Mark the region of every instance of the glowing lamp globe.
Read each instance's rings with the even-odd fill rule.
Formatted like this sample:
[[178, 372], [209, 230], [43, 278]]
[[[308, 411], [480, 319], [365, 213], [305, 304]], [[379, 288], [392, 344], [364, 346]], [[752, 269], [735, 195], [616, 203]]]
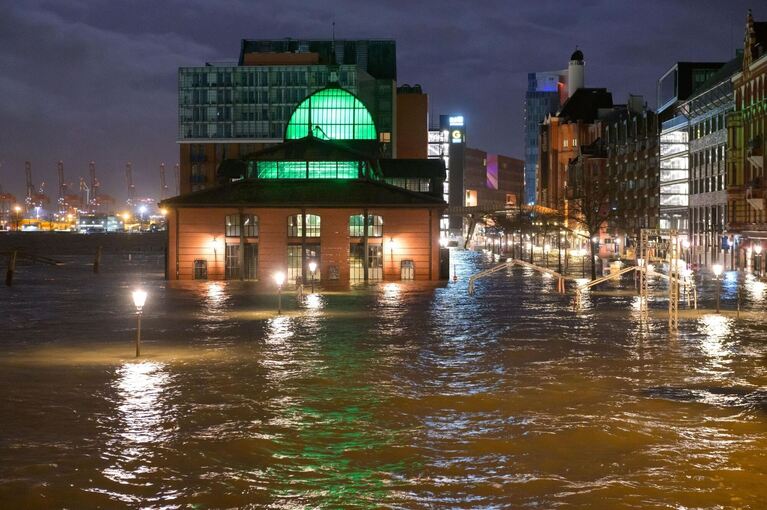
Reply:
[[722, 274], [723, 270], [723, 266], [720, 264], [715, 264], [712, 266], [712, 270], [714, 274], [717, 278]]
[[281, 272], [278, 272], [274, 274], [274, 280], [277, 285], [278, 286], [282, 286], [285, 280], [285, 274]]
[[308, 266], [311, 273], [313, 273], [316, 271], [317, 267], [317, 266], [316, 262], [312, 261], [313, 262], [310, 262]]
[[760, 255], [762, 251], [762, 247], [761, 244], [755, 244], [753, 250], [754, 248], [754, 252], [758, 255]]
[[147, 296], [147, 292], [142, 289], [137, 289], [132, 292], [132, 296], [134, 304], [139, 312], [141, 311], [146, 301]]

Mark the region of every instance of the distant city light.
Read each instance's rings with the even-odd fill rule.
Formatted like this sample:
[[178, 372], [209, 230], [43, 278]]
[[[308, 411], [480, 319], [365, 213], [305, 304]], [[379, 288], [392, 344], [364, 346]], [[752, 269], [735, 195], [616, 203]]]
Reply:
[[452, 126], [456, 126], [460, 127], [464, 126], [464, 117], [462, 116], [452, 116], [450, 117], [449, 118], [449, 125]]

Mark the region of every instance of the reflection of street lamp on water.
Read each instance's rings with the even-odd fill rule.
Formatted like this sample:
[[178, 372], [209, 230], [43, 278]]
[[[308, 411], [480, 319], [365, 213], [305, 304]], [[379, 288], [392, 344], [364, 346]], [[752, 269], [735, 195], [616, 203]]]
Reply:
[[723, 266], [720, 264], [715, 264], [712, 266], [712, 270], [715, 276], [717, 283], [716, 308], [716, 312], [720, 314], [720, 304], [721, 284], [721, 280], [720, 276], [722, 275], [723, 270]]
[[133, 301], [137, 311], [137, 323], [136, 352], [136, 357], [140, 357], [141, 326], [141, 318], [143, 310], [143, 307], [146, 301], [147, 296], [147, 292], [141, 289], [137, 289], [132, 292]]
[[317, 267], [317, 263], [315, 261], [311, 261], [308, 266], [310, 271], [311, 277], [311, 293], [314, 294], [314, 289], [315, 275]]
[[278, 287], [278, 315], [281, 314], [281, 289], [283, 284], [285, 280], [285, 274], [281, 272], [274, 273], [274, 280]]

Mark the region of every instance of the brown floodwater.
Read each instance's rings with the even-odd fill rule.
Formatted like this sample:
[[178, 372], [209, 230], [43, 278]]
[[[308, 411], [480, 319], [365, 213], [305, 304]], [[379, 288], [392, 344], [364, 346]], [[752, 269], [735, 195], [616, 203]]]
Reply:
[[[755, 279], [728, 273], [722, 291], [724, 314], [713, 313], [715, 286], [706, 280], [700, 288], [701, 309], [683, 312], [679, 335], [667, 334], [664, 300], [653, 301], [650, 331], [641, 328], [632, 279], [586, 294], [582, 311], [574, 311], [571, 297], [557, 295], [552, 281], [520, 268], [478, 282], [475, 296], [467, 297], [467, 275], [493, 263], [482, 253], [454, 252], [459, 281], [443, 285], [389, 284], [319, 293], [298, 304], [290, 291], [283, 294], [284, 315], [276, 316], [276, 295], [269, 289], [252, 283], [214, 282], [174, 285], [164, 281], [158, 258], [105, 259], [102, 274], [94, 275], [83, 260], [57, 268], [20, 266], [14, 287], [0, 289], [0, 508], [488, 508], [654, 508], [687, 509], [766, 508], [767, 494], [767, 339], [764, 322], [767, 288]], [[143, 324], [143, 357], [132, 358], [135, 321], [129, 290], [141, 283], [149, 292]], [[742, 287], [742, 316], [734, 314], [738, 286]], [[663, 282], [654, 282], [656, 294], [663, 294]]]

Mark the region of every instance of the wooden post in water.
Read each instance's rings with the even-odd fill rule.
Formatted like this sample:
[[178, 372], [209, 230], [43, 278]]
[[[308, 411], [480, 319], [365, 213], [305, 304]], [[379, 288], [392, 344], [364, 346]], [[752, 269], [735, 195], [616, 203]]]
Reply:
[[96, 254], [94, 259], [93, 268], [93, 272], [98, 274], [99, 273], [101, 258], [102, 251], [102, 247], [103, 246], [99, 245], [96, 251]]
[[16, 261], [17, 257], [17, 250], [14, 250], [9, 256], [8, 266], [6, 276], [5, 282], [7, 286], [11, 286], [12, 284], [13, 277], [15, 270]]

